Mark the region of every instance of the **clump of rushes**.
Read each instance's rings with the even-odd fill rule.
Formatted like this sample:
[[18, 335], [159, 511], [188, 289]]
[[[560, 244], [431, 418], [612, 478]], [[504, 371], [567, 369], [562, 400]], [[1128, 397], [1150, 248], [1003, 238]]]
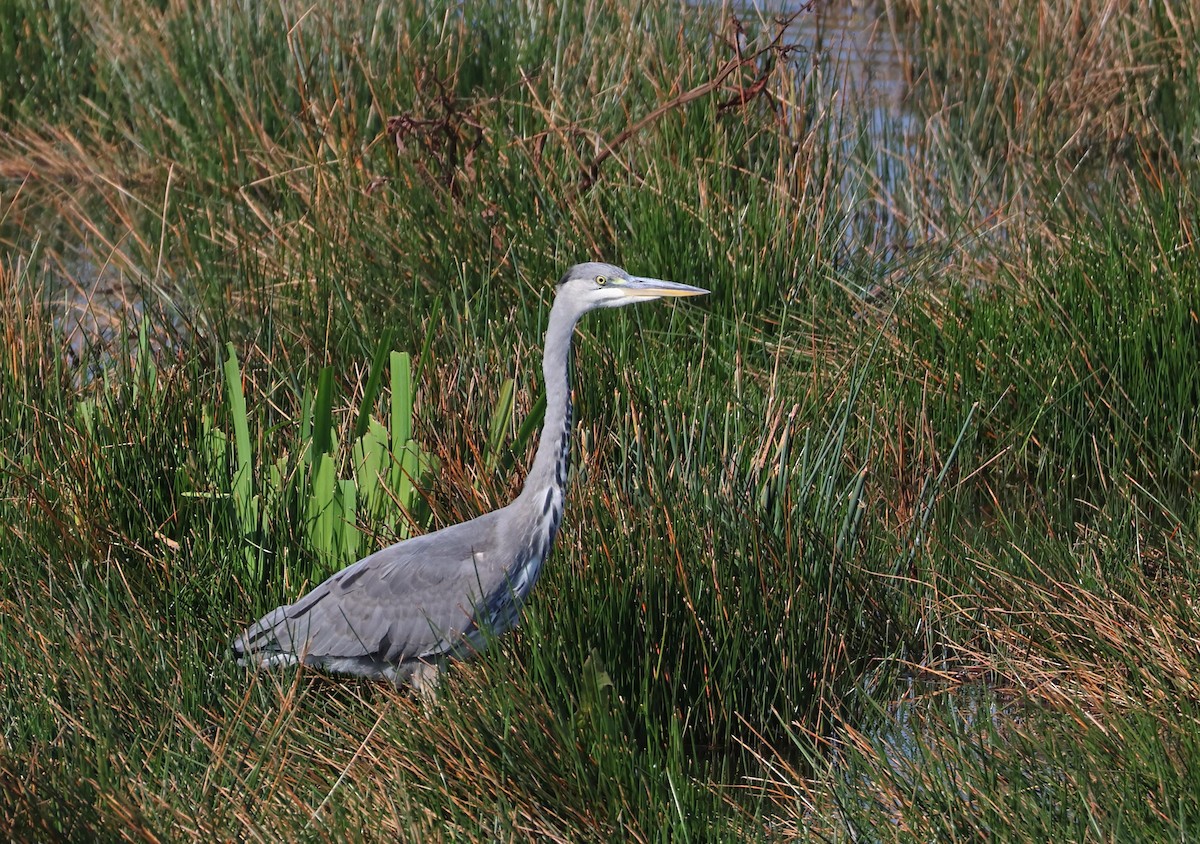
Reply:
[[[350, 437], [349, 478], [337, 478], [341, 463], [333, 407], [333, 369], [322, 368], [315, 392], [306, 389], [302, 402], [303, 412], [294, 442], [281, 444], [282, 429], [255, 436], [263, 452], [280, 455], [273, 459], [260, 454], [257, 461], [251, 444], [250, 421], [237, 356], [231, 342], [223, 368], [228, 401], [228, 414], [234, 434], [232, 450], [226, 432], [214, 422], [214, 413], [206, 409], [203, 416], [202, 469], [223, 497], [230, 499], [243, 540], [244, 575], [251, 586], [261, 584], [269, 567], [281, 583], [317, 582], [363, 555], [360, 519], [397, 539], [406, 538], [421, 521], [422, 505], [421, 481], [435, 469], [436, 463], [411, 437], [414, 396], [409, 355], [388, 350], [390, 335], [377, 346]], [[304, 547], [311, 553], [311, 566], [284, 572], [269, 566], [270, 551], [261, 538], [275, 533], [274, 522], [297, 521]], [[389, 429], [370, 415], [382, 385], [385, 359], [390, 376]]]

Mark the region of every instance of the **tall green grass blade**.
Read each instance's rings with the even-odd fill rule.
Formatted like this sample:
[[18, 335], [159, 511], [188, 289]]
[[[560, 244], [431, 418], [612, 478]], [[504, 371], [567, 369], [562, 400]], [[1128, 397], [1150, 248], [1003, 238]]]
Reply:
[[363, 512], [372, 518], [378, 516], [385, 501], [385, 494], [381, 483], [391, 474], [388, 470], [391, 460], [387, 430], [374, 419], [370, 419], [365, 434], [354, 444], [353, 451], [354, 467], [358, 493]]
[[301, 399], [300, 408], [301, 420], [300, 424], [301, 462], [302, 477], [307, 477], [315, 470], [313, 442], [315, 393], [310, 385], [305, 385]]
[[231, 419], [234, 430], [236, 469], [238, 476], [245, 478], [244, 483], [250, 485], [252, 481], [251, 473], [252, 455], [250, 443], [247, 409], [242, 384], [239, 364], [233, 343], [227, 343], [228, 356], [224, 365], [225, 378], [229, 396]]
[[[202, 465], [216, 471], [219, 477], [226, 477], [228, 472], [228, 450], [229, 446], [228, 437], [222, 429], [216, 427], [213, 414], [207, 406], [202, 411], [200, 446], [202, 453]], [[94, 431], [89, 428], [88, 432], [90, 436], [94, 436]]]
[[[235, 457], [235, 470], [232, 491], [237, 518], [244, 541], [256, 534], [259, 528], [258, 497], [254, 494], [253, 475], [253, 455], [251, 450], [248, 417], [239, 364], [233, 343], [228, 343], [224, 371], [229, 398], [231, 419], [234, 431]], [[254, 580], [260, 579], [263, 573], [262, 558], [259, 547], [255, 544], [246, 546], [243, 552], [247, 575]]]
[[342, 480], [340, 484], [339, 505], [336, 509], [338, 520], [336, 526], [341, 538], [338, 549], [337, 569], [357, 559], [359, 555], [360, 534], [356, 526], [357, 508], [357, 488], [354, 480]]
[[512, 469], [519, 456], [524, 454], [533, 436], [541, 427], [544, 417], [546, 406], [546, 393], [542, 390], [530, 411], [522, 422], [511, 445], [504, 453], [499, 465], [501, 475], [507, 475]]
[[263, 515], [263, 533], [272, 533], [277, 527], [272, 518], [277, 514], [284, 514], [286, 510], [287, 495], [286, 480], [289, 460], [286, 456], [282, 456], [269, 465], [267, 474], [268, 482], [264, 491], [265, 505]]
[[334, 423], [332, 409], [333, 376], [332, 367], [323, 367], [319, 375], [318, 383], [312, 418], [312, 462], [314, 474], [319, 471], [324, 457], [333, 453], [333, 431]]
[[392, 352], [390, 356], [391, 390], [391, 427], [390, 431], [393, 450], [398, 452], [411, 438], [413, 401], [410, 358], [406, 352]]
[[[428, 364], [433, 351], [433, 343], [435, 335], [434, 331], [427, 331], [413, 373], [412, 377], [419, 382]], [[434, 300], [429, 312], [434, 315], [442, 313], [443, 293], [438, 293]]]
[[512, 419], [515, 382], [510, 378], [504, 381], [500, 389], [500, 394], [494, 407], [489, 427], [489, 432], [484, 455], [484, 465], [489, 472], [495, 470], [498, 466], [504, 443]]
[[[416, 486], [416, 479], [422, 475], [423, 469], [419, 445], [411, 438], [404, 446], [399, 460], [396, 480], [393, 486], [398, 499], [410, 514], [419, 502], [419, 492]], [[402, 538], [407, 538], [411, 533], [410, 522], [398, 513], [397, 515], [398, 523], [396, 529], [397, 535]]]
[[84, 432], [89, 439], [96, 440], [96, 402], [92, 399], [85, 399], [80, 401], [76, 405], [76, 417]]
[[330, 459], [321, 459], [316, 465], [311, 482], [311, 490], [307, 506], [307, 522], [309, 526], [308, 541], [319, 563], [321, 575], [328, 574], [334, 563], [338, 558], [338, 549], [335, 545], [335, 532], [341, 514], [335, 506], [335, 491], [337, 484], [334, 462]]
[[366, 433], [371, 420], [371, 413], [382, 384], [384, 368], [388, 360], [394, 330], [390, 326], [384, 330], [383, 335], [375, 351], [351, 440], [358, 440]]
[[[389, 486], [404, 507], [410, 507], [415, 496], [414, 485], [417, 467], [417, 447], [411, 438], [413, 398], [409, 354], [394, 351], [391, 356], [391, 378], [392, 392], [390, 437], [392, 453], [391, 469], [389, 473]], [[400, 513], [393, 513], [387, 521], [389, 528], [396, 528]], [[400, 535], [408, 536], [407, 522], [400, 526]]]

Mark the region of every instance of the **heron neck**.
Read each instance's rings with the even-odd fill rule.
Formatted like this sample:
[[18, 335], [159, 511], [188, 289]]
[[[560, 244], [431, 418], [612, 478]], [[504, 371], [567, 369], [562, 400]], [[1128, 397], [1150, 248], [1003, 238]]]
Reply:
[[525, 483], [523, 495], [543, 495], [547, 489], [564, 490], [566, 482], [570, 456], [570, 439], [572, 416], [569, 376], [570, 372], [572, 335], [579, 317], [557, 300], [551, 310], [545, 345], [543, 367], [546, 395], [546, 407], [544, 421], [537, 451]]

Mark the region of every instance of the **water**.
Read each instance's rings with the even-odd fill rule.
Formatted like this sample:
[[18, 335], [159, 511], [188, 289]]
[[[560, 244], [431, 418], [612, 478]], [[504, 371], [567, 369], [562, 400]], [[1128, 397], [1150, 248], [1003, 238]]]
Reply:
[[[873, 191], [888, 197], [898, 192], [903, 167], [897, 165], [896, 144], [910, 133], [913, 118], [903, 105], [908, 88], [906, 56], [900, 47], [902, 36], [877, 2], [796, 2], [744, 3], [734, 6], [736, 15], [765, 34], [778, 30], [777, 20], [790, 19], [784, 39], [795, 46], [820, 76], [822, 88], [841, 111], [850, 117], [839, 151], [846, 158], [863, 155], [860, 128], [869, 135]], [[98, 360], [112, 357], [118, 341], [148, 317], [170, 331], [155, 331], [155, 353], [167, 353], [186, 341], [188, 333], [178, 314], [170, 314], [170, 304], [146, 279], [156, 279], [150, 269], [139, 269], [131, 256], [108, 244], [92, 247], [86, 238], [74, 245], [63, 231], [60, 244], [40, 250], [54, 324], [64, 335], [63, 353], [73, 366], [95, 366]], [[865, 196], [859, 169], [849, 167], [842, 188], [842, 205], [853, 210], [851, 224], [846, 226], [844, 248], [847, 255], [875, 254], [881, 267], [900, 243], [913, 246], [913, 239], [887, 204]], [[860, 293], [869, 297], [875, 282], [867, 282]], [[23, 230], [56, 231], [54, 224], [45, 228]]]
[[739, 15], [756, 20], [769, 32], [775, 21], [790, 18], [785, 39], [811, 52], [814, 62], [831, 70], [843, 95], [853, 98], [858, 107], [866, 106], [879, 112], [881, 118], [891, 119], [904, 117], [903, 101], [908, 90], [906, 55], [901, 48], [902, 34], [880, 5], [873, 2], [806, 2], [768, 3], [742, 3], [739, 8]]
[[136, 362], [139, 331], [145, 330], [146, 347], [153, 359], [161, 360], [177, 353], [188, 345], [191, 334], [187, 324], [160, 286], [147, 284], [125, 256], [100, 255], [83, 245], [65, 246], [57, 253], [39, 250], [37, 277], [40, 285], [40, 297], [54, 328], [64, 362], [75, 374], [75, 382], [81, 385], [101, 376], [103, 370], [121, 361]]

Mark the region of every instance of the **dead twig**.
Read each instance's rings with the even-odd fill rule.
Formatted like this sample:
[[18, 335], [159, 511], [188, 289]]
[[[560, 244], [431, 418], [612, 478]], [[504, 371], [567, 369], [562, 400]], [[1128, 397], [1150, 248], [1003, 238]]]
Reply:
[[[601, 167], [622, 145], [667, 114], [722, 89], [727, 79], [740, 69], [751, 68], [756, 71], [756, 78], [748, 85], [738, 85], [736, 94], [717, 106], [719, 111], [745, 106], [751, 100], [763, 94], [778, 62], [786, 57], [796, 46], [784, 43], [784, 36], [795, 15], [804, 11], [807, 6], [795, 14], [779, 21], [776, 33], [769, 44], [748, 56], [744, 55], [741, 47], [742, 25], [736, 17], [731, 18], [732, 37], [728, 41], [735, 55], [724, 63], [711, 79], [667, 101], [607, 141], [602, 141], [603, 147], [585, 167], [577, 194], [585, 193], [595, 184]], [[760, 67], [760, 62], [766, 58], [766, 67]]]

